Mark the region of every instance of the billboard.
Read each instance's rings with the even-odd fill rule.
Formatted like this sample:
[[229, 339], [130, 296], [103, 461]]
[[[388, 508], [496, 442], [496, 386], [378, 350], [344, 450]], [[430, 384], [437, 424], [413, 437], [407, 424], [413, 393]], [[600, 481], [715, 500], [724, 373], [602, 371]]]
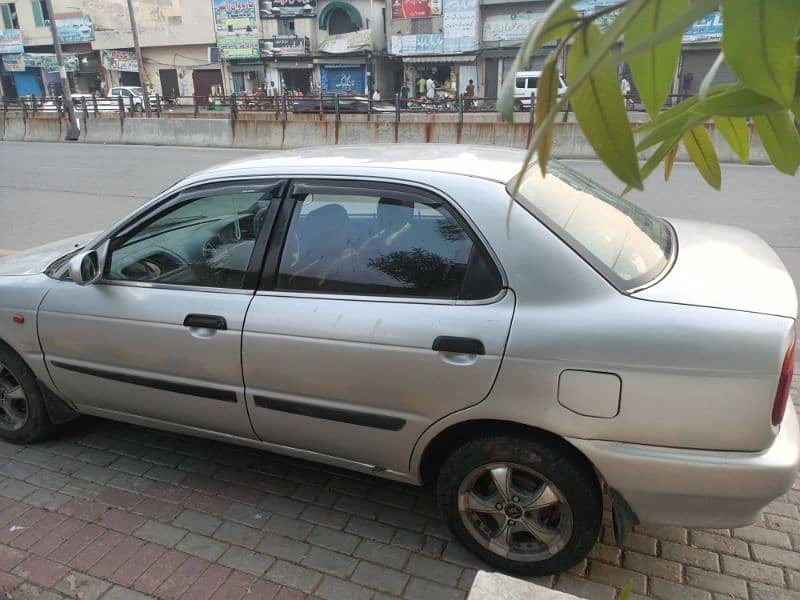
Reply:
[[319, 47], [320, 52], [331, 54], [343, 54], [368, 50], [372, 50], [372, 34], [370, 29], [364, 29], [358, 31], [331, 36], [324, 40]]
[[715, 42], [720, 40], [722, 36], [722, 18], [719, 11], [713, 11], [686, 29], [683, 36], [683, 42]]
[[436, 54], [442, 54], [444, 50], [444, 35], [440, 33], [438, 34], [423, 34], [397, 35], [391, 36], [391, 53], [398, 56], [406, 56]]
[[216, 31], [218, 36], [222, 34], [248, 32], [256, 32], [258, 27], [257, 18], [257, 0], [212, 0], [212, 4]]
[[544, 13], [542, 12], [523, 11], [514, 13], [497, 15], [491, 15], [484, 18], [483, 25], [483, 41], [488, 42], [508, 42], [516, 44], [525, 39]]
[[219, 48], [220, 56], [223, 60], [232, 60], [260, 58], [261, 54], [261, 48], [259, 38], [255, 33], [248, 35], [221, 35], [217, 37], [217, 47]]
[[21, 30], [17, 29], [0, 29], [0, 54], [21, 54], [24, 50]]
[[410, 19], [437, 16], [442, 14], [442, 0], [392, 0], [392, 19]]
[[261, 8], [260, 13], [262, 18], [297, 17], [312, 17], [316, 15], [316, 0], [268, 0], [261, 3]]
[[443, 44], [445, 53], [456, 53], [473, 51], [478, 48], [479, 18], [479, 5], [478, 0], [444, 0], [443, 33], [444, 40]]
[[105, 69], [114, 71], [131, 72], [138, 72], [138, 61], [134, 52], [117, 50], [101, 50], [101, 62]]
[[26, 67], [23, 54], [4, 54], [2, 57], [2, 63], [6, 72], [25, 72]]
[[93, 24], [91, 18], [87, 15], [82, 16], [56, 19], [56, 25], [60, 43], [75, 43], [90, 42], [95, 40], [95, 33]]

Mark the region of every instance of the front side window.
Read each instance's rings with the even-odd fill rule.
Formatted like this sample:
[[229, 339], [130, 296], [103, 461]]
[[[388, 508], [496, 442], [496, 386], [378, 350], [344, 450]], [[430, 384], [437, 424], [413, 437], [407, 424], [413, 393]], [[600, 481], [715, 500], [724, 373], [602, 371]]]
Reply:
[[[620, 290], [629, 291], [647, 284], [661, 274], [670, 262], [674, 249], [672, 230], [666, 222], [607, 190], [570, 168], [556, 161], [551, 161], [548, 165], [548, 175], [542, 178], [538, 165], [531, 165], [523, 175], [516, 199], [543, 222]], [[516, 179], [508, 184], [509, 192], [513, 189]]]
[[390, 193], [338, 194], [332, 189], [331, 193], [310, 193], [297, 201], [282, 255], [277, 284], [278, 290], [378, 296], [391, 296], [446, 299], [467, 299], [488, 298], [497, 294], [501, 285], [500, 277], [483, 248], [441, 201], [414, 199], [406, 193], [395, 196]]
[[15, 3], [0, 4], [0, 9], [2, 10], [3, 24], [5, 29], [19, 29], [19, 23]]
[[112, 244], [112, 250], [105, 278], [111, 280], [241, 289], [244, 285], [246, 275], [257, 237], [266, 220], [267, 212], [272, 201], [272, 192], [243, 190], [221, 194], [213, 194], [191, 201], [161, 215], [125, 239]]

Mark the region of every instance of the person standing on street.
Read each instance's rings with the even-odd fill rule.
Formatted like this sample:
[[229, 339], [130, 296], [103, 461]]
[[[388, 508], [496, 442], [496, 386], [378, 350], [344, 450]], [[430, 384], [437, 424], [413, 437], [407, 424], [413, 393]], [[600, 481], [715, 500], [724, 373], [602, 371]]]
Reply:
[[372, 96], [372, 100], [375, 101], [379, 101], [381, 100], [381, 96], [380, 91], [378, 88], [376, 88]]
[[435, 87], [436, 89], [435, 83], [431, 77], [429, 76], [425, 83], [426, 89], [426, 94], [425, 92], [426, 97], [429, 101], [433, 101], [435, 98]]
[[475, 88], [474, 83], [472, 79], [470, 79], [466, 87], [464, 96], [466, 101], [466, 106], [469, 108], [473, 107], [474, 105]]
[[417, 83], [418, 94], [420, 97], [425, 96], [426, 90], [426, 80], [424, 76], [420, 76], [420, 77]]

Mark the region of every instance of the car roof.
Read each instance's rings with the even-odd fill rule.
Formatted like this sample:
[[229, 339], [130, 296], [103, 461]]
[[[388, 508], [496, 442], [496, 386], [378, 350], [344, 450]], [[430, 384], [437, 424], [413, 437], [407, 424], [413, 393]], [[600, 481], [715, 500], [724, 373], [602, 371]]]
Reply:
[[532, 76], [541, 76], [542, 71], [519, 71], [517, 72], [516, 72], [515, 76], [519, 77]]
[[320, 175], [331, 174], [362, 174], [369, 171], [384, 172], [389, 170], [446, 173], [480, 178], [505, 183], [518, 174], [526, 152], [517, 149], [453, 144], [377, 144], [375, 145], [314, 147], [269, 153], [215, 166], [195, 174], [194, 178], [202, 179], [234, 174], [238, 175], [275, 173]]

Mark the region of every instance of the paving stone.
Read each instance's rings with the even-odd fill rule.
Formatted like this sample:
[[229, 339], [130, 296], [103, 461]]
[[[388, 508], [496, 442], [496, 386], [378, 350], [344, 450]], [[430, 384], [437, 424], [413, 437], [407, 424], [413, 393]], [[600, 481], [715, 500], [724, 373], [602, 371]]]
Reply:
[[26, 503], [53, 511], [57, 510], [71, 499], [70, 496], [42, 488], [38, 488], [24, 499]]
[[774, 501], [764, 509], [764, 513], [778, 515], [796, 520], [800, 520], [800, 510], [796, 504], [786, 502]]
[[115, 531], [107, 530], [98, 537], [88, 544], [68, 561], [69, 566], [78, 571], [88, 571], [99, 561], [125, 540], [127, 536]]
[[264, 510], [258, 509], [248, 505], [236, 502], [232, 502], [223, 514], [224, 519], [234, 521], [244, 525], [258, 529], [262, 529], [270, 514]]
[[145, 544], [143, 541], [131, 536], [124, 536], [121, 542], [116, 546], [112, 552], [106, 554], [89, 569], [89, 573], [97, 577], [105, 579], [111, 577], [115, 572], [126, 564]]
[[55, 491], [59, 490], [71, 480], [71, 478], [63, 474], [44, 469], [38, 470], [26, 479], [27, 483]]
[[421, 532], [425, 530], [427, 518], [413, 513], [403, 511], [393, 508], [386, 508], [379, 513], [379, 521], [414, 531]]
[[133, 586], [137, 591], [148, 594], [152, 594], [162, 583], [165, 580], [172, 575], [179, 566], [189, 557], [184, 553], [174, 550], [168, 550], [139, 577], [135, 581]]
[[58, 583], [55, 587], [56, 590], [70, 597], [82, 600], [96, 600], [102, 596], [112, 585], [107, 582], [82, 573], [71, 572]]
[[75, 472], [74, 475], [76, 478], [83, 479], [90, 482], [102, 484], [106, 483], [117, 475], [115, 471], [110, 469], [87, 464]]
[[727, 554], [737, 556], [743, 558], [750, 558], [747, 542], [736, 538], [703, 531], [691, 531], [690, 536], [691, 546], [705, 549], [722, 554]]
[[131, 475], [140, 476], [144, 475], [148, 471], [153, 468], [153, 464], [134, 458], [123, 456], [117, 458], [110, 466], [111, 468]]
[[592, 564], [590, 575], [591, 579], [621, 588], [630, 582], [632, 591], [639, 593], [644, 593], [646, 586], [646, 579], [642, 574], [626, 569], [619, 568], [597, 562]]
[[222, 521], [216, 517], [194, 510], [189, 509], [183, 511], [172, 523], [174, 526], [179, 527], [198, 533], [205, 535], [212, 535], [217, 528], [221, 525]]
[[349, 517], [346, 513], [316, 506], [310, 505], [301, 513], [300, 518], [313, 523], [335, 529], [343, 529]]
[[102, 450], [91, 448], [87, 449], [76, 457], [77, 459], [97, 466], [106, 467], [110, 466], [118, 457], [116, 454]]
[[362, 561], [357, 566], [351, 578], [352, 581], [382, 591], [397, 595], [401, 594], [409, 579], [408, 575], [404, 573], [368, 562]]
[[99, 501], [114, 507], [127, 510], [131, 509], [141, 502], [145, 497], [122, 489], [111, 487], [107, 487], [98, 497]]
[[33, 486], [20, 480], [8, 478], [0, 481], [0, 496], [21, 500], [32, 493], [37, 489]]
[[0, 571], [4, 571], [9, 572], [18, 564], [28, 556], [27, 552], [4, 545], [0, 544]]
[[151, 481], [141, 477], [124, 473], [119, 473], [107, 482], [106, 486], [117, 488], [135, 493], [145, 493], [151, 485]]
[[751, 547], [754, 559], [759, 562], [786, 567], [791, 569], [800, 570], [800, 552], [784, 550], [768, 546], [764, 546], [757, 544], [752, 544]]
[[750, 526], [733, 530], [733, 537], [755, 543], [787, 549], [791, 549], [791, 545], [789, 537], [787, 533], [754, 526]]
[[309, 593], [313, 591], [321, 580], [321, 575], [314, 571], [279, 560], [266, 572], [266, 578], [280, 584]]
[[103, 526], [123, 533], [130, 534], [144, 524], [145, 520], [143, 517], [132, 513], [116, 509], [112, 509], [103, 513], [98, 523]]
[[355, 568], [358, 561], [355, 558], [326, 549], [312, 546], [306, 556], [300, 563], [305, 566], [325, 573], [342, 576], [349, 576]]
[[12, 574], [16, 575], [33, 584], [42, 586], [48, 588], [53, 586], [67, 574], [68, 569], [62, 565], [45, 558], [31, 555], [18, 564], [12, 571]]
[[443, 560], [465, 567], [476, 569], [490, 570], [491, 568], [484, 562], [465, 548], [457, 541], [448, 542], [442, 556]]
[[422, 534], [401, 529], [396, 531], [391, 540], [392, 545], [399, 546], [415, 552], [421, 551], [425, 541], [425, 536]]
[[581, 598], [590, 598], [593, 600], [613, 600], [616, 596], [616, 589], [613, 587], [568, 574], [560, 574], [555, 585], [555, 589], [567, 593], [572, 594]]
[[405, 571], [424, 578], [454, 587], [456, 586], [462, 571], [461, 567], [452, 565], [420, 555], [412, 555], [409, 560], [405, 568]]
[[268, 532], [263, 536], [261, 541], [257, 547], [258, 551], [293, 562], [300, 562], [306, 555], [310, 548], [309, 544], [295, 540], [291, 538]]
[[378, 522], [357, 517], [352, 517], [345, 528], [346, 532], [352, 533], [362, 537], [384, 542], [389, 542], [393, 537], [396, 530], [392, 527]]
[[102, 600], [152, 600], [152, 597], [133, 590], [118, 586], [114, 586], [106, 593]]
[[208, 567], [209, 563], [202, 559], [194, 557], [189, 557], [168, 577], [167, 577], [154, 593], [157, 597], [171, 599], [177, 599], [199, 578]]
[[306, 540], [312, 544], [346, 554], [351, 554], [362, 539], [358, 537], [341, 531], [320, 526], [316, 526], [311, 532]]
[[110, 578], [114, 583], [125, 586], [130, 586], [157, 561], [163, 556], [167, 549], [162, 546], [151, 543], [145, 543], [137, 549], [134, 554], [115, 570], [112, 574]]
[[313, 528], [313, 525], [307, 522], [281, 515], [272, 515], [264, 527], [269, 531], [290, 537], [300, 540], [304, 540], [309, 534]]
[[232, 503], [228, 500], [217, 496], [213, 496], [195, 491], [187, 495], [182, 503], [188, 508], [192, 508], [205, 513], [213, 515], [220, 518]]
[[48, 558], [64, 564], [68, 563], [85, 548], [107, 531], [100, 527], [93, 524], [89, 524], [76, 532], [54, 550], [48, 554]]
[[622, 557], [622, 550], [619, 548], [601, 543], [597, 543], [590, 552], [588, 556], [590, 559], [597, 560], [611, 564], [615, 566], [620, 566]]
[[711, 592], [689, 587], [672, 582], [662, 580], [655, 578], [649, 578], [649, 595], [658, 600], [711, 600]]
[[209, 537], [189, 532], [175, 547], [175, 548], [188, 554], [214, 562], [229, 548], [228, 544], [213, 539]]
[[136, 513], [151, 519], [162, 521], [173, 521], [181, 511], [180, 505], [167, 502], [148, 497], [146, 497], [131, 510]]
[[234, 571], [223, 583], [211, 597], [211, 600], [241, 600], [252, 588], [256, 580], [254, 576], [244, 573]]
[[223, 554], [219, 560], [220, 563], [233, 569], [246, 572], [260, 577], [275, 561], [274, 557], [258, 552], [251, 551], [237, 546], [232, 546]]
[[259, 531], [233, 522], [223, 522], [214, 534], [214, 538], [251, 549], [255, 548], [261, 540], [263, 534]]
[[686, 528], [664, 525], [654, 525], [648, 524], [646, 525], [640, 525], [635, 528], [636, 532], [655, 538], [662, 540], [666, 540], [685, 544], [688, 540], [688, 531]]
[[403, 597], [409, 600], [427, 600], [434, 598], [444, 600], [463, 600], [465, 596], [465, 592], [461, 590], [446, 586], [423, 579], [413, 577], [409, 582], [404, 592]]
[[370, 540], [363, 540], [355, 550], [354, 556], [361, 558], [395, 569], [402, 570], [410, 556], [410, 552], [404, 549], [384, 544]]
[[372, 597], [373, 591], [356, 584], [326, 575], [315, 592], [315, 596], [327, 600], [367, 600]]
[[75, 497], [86, 499], [96, 499], [102, 492], [104, 487], [98, 484], [92, 482], [76, 479], [72, 479], [68, 484], [61, 488], [60, 493]]
[[64, 600], [66, 597], [59, 593], [52, 590], [47, 590], [26, 582], [18, 586], [13, 592], [13, 600]]
[[[212, 596], [228, 578], [232, 571], [228, 568], [222, 565], [212, 564], [203, 573], [186, 591], [183, 596], [186, 600], [191, 600], [197, 598], [208, 598]], [[264, 597], [269, 599], [269, 596]]]
[[143, 525], [136, 530], [133, 535], [142, 539], [169, 547], [173, 547], [183, 538], [187, 531], [170, 525], [153, 521], [146, 521]]
[[376, 518], [378, 514], [383, 507], [379, 504], [362, 498], [344, 495], [337, 499], [333, 506], [337, 510], [350, 514], [358, 515], [365, 518], [370, 519]]
[[[9, 478], [14, 478], [20, 480], [24, 480], [30, 477], [40, 470], [37, 464], [30, 464], [26, 462], [22, 462], [15, 460], [10, 460], [0, 464], [0, 475]], [[25, 454], [21, 454], [19, 456], [21, 457]], [[41, 461], [37, 461], [39, 464]]]
[[747, 598], [747, 587], [745, 581], [728, 575], [709, 572], [690, 566], [685, 568], [685, 583], [692, 587], [699, 588], [703, 590], [725, 594], [731, 597], [742, 598]]
[[800, 600], [800, 592], [790, 591], [780, 587], [774, 587], [758, 583], [752, 583], [750, 586], [750, 600]]
[[624, 552], [623, 567], [643, 574], [677, 582], [681, 582], [681, 564], [673, 561], [649, 556], [630, 551]]
[[768, 584], [779, 585], [783, 585], [784, 578], [782, 570], [777, 567], [756, 563], [751, 561], [729, 556], [722, 556], [721, 561], [722, 571], [727, 574], [743, 578], [749, 581], [760, 581]]

